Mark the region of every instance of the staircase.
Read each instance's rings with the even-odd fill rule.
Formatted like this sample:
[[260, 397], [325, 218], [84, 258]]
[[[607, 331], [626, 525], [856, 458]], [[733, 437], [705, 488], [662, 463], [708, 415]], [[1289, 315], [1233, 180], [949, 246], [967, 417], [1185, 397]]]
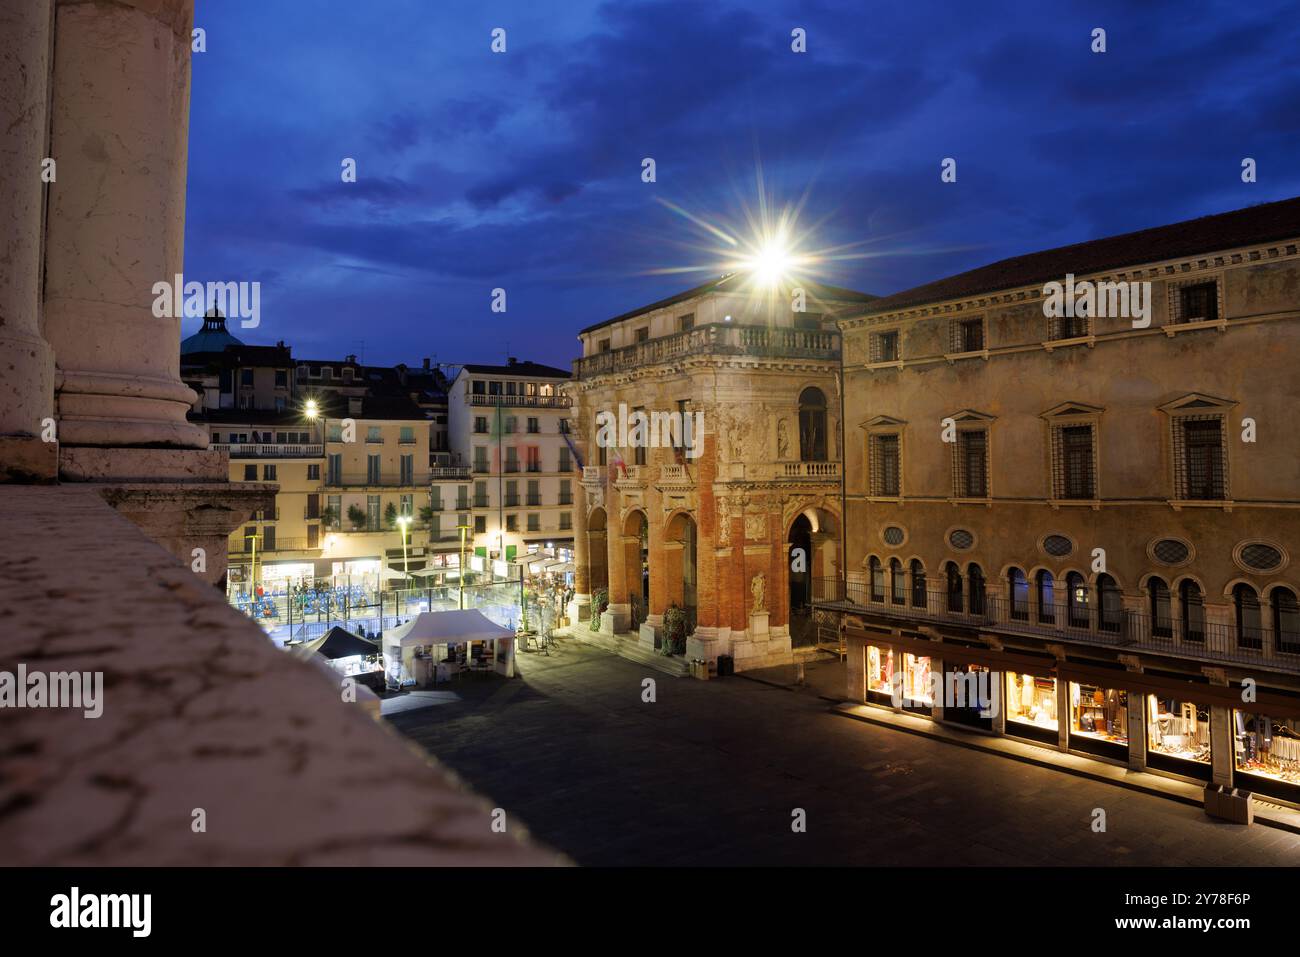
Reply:
[[572, 637], [656, 670], [677, 677], [685, 677], [689, 675], [689, 665], [686, 659], [680, 656], [667, 657], [646, 649], [639, 644], [637, 637], [631, 634], [607, 635], [590, 630], [584, 621], [575, 626], [556, 632], [557, 635]]

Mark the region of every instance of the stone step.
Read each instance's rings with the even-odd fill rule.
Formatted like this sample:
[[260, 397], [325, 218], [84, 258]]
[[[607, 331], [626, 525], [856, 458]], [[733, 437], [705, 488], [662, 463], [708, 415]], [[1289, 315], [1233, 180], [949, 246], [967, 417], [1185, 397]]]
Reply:
[[689, 663], [679, 656], [667, 657], [647, 650], [639, 645], [636, 637], [630, 634], [612, 636], [590, 631], [585, 624], [556, 633], [564, 634], [659, 671], [677, 677], [685, 677], [689, 675]]

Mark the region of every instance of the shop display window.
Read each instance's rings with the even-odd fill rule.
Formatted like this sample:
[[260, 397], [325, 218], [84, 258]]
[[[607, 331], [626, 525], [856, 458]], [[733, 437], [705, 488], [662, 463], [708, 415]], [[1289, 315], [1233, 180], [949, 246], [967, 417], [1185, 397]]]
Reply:
[[866, 649], [867, 667], [867, 690], [887, 695], [891, 693], [892, 683], [895, 668], [894, 651], [891, 649], [868, 645]]
[[903, 695], [906, 703], [916, 706], [933, 706], [933, 690], [931, 684], [931, 659], [927, 657], [915, 656], [909, 653], [903, 653]]
[[1006, 714], [1007, 720], [1027, 724], [1054, 731], [1058, 730], [1057, 701], [1057, 686], [1055, 678], [1008, 672], [1007, 677]]
[[1207, 765], [1211, 764], [1211, 749], [1209, 709], [1190, 702], [1147, 695], [1147, 743], [1150, 752]]
[[1235, 761], [1237, 770], [1295, 786], [1300, 786], [1300, 718], [1280, 719], [1238, 710], [1234, 712]]
[[1085, 684], [1071, 683], [1071, 734], [1126, 746], [1129, 740], [1128, 721], [1128, 692], [1120, 689], [1108, 689]]

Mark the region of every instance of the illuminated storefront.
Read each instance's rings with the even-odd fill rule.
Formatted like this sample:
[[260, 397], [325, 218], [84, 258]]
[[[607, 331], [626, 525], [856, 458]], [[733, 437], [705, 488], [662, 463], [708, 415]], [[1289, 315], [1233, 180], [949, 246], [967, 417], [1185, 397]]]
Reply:
[[1212, 768], [1209, 707], [1149, 693], [1146, 697], [1146, 730], [1147, 752], [1146, 762], [1149, 767], [1210, 781]]
[[945, 684], [944, 719], [982, 730], [993, 731], [993, 708], [998, 704], [992, 684], [1000, 678], [984, 665], [962, 665], [945, 661]]
[[1234, 782], [1237, 786], [1300, 804], [1300, 718], [1274, 718], [1258, 713], [1235, 710], [1233, 714], [1234, 734]]
[[929, 657], [916, 656], [909, 653], [903, 653], [903, 697], [902, 706], [906, 710], [929, 714], [934, 704], [931, 680], [931, 661]]
[[1071, 682], [1070, 687], [1070, 748], [1127, 761], [1129, 736], [1128, 721], [1128, 691]]
[[1007, 672], [1006, 677], [1005, 712], [1007, 734], [1055, 744], [1059, 741], [1059, 722], [1057, 712], [1057, 679], [1014, 672]]
[[882, 704], [891, 704], [892, 684], [895, 666], [895, 654], [892, 648], [883, 648], [869, 644], [866, 648], [866, 678], [867, 700]]

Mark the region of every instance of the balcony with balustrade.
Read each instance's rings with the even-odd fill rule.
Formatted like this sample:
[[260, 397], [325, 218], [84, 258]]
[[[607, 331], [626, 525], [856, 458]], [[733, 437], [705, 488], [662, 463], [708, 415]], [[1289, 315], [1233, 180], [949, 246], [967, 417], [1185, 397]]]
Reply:
[[803, 359], [838, 361], [840, 353], [840, 336], [837, 330], [799, 329], [722, 322], [710, 324], [640, 342], [621, 348], [584, 357], [573, 361], [574, 377], [580, 380], [607, 374], [634, 370], [661, 363], [680, 361], [693, 356], [744, 356], [760, 358]]
[[321, 459], [324, 455], [324, 444], [272, 443], [211, 443], [209, 449], [216, 451], [226, 451], [231, 459]]

